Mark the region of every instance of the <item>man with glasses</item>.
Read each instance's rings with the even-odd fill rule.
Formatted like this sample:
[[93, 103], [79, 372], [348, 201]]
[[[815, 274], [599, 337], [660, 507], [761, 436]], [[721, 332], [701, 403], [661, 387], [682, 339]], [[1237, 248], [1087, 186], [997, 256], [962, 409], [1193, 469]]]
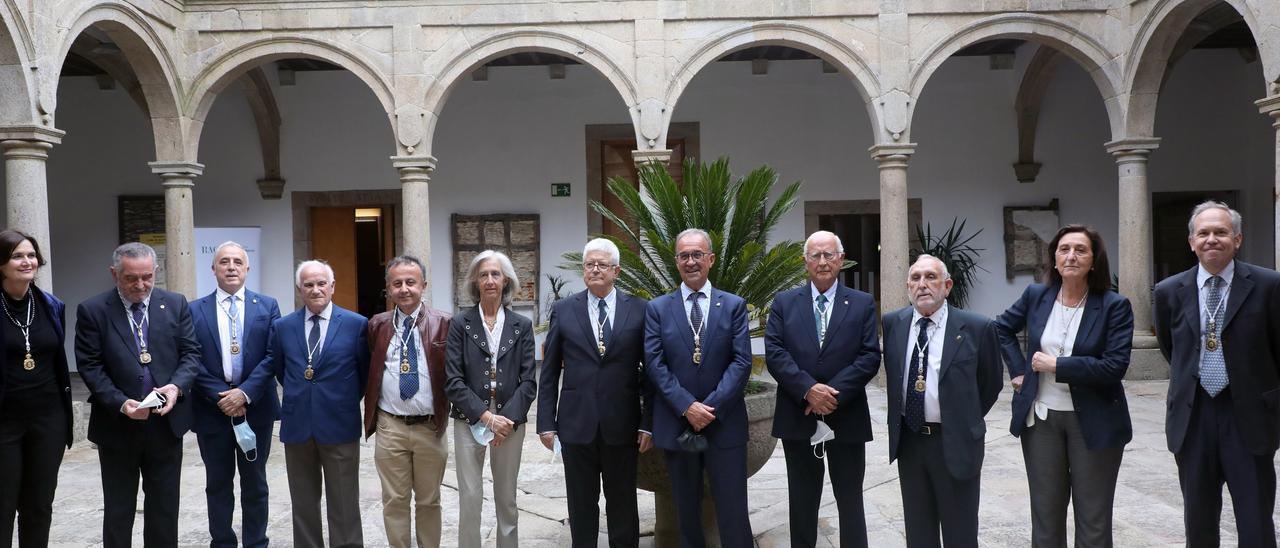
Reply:
[[814, 547], [817, 542], [817, 521], [824, 476], [823, 459], [827, 461], [839, 513], [840, 546], [865, 548], [867, 541], [862, 492], [865, 463], [865, 442], [873, 439], [864, 385], [874, 377], [880, 364], [875, 302], [870, 294], [840, 285], [838, 280], [845, 254], [839, 237], [829, 231], [816, 231], [805, 241], [804, 252], [809, 282], [798, 288], [778, 293], [771, 306], [765, 337], [767, 367], [778, 384], [772, 436], [782, 439], [787, 468], [791, 542], [793, 547]]
[[722, 545], [733, 547], [754, 545], [747, 509], [746, 470], [747, 417], [743, 392], [751, 370], [751, 353], [745, 300], [735, 295], [714, 289], [707, 278], [715, 260], [709, 235], [701, 229], [688, 229], [676, 236], [675, 251], [682, 283], [678, 290], [653, 300], [647, 307], [645, 327], [646, 373], [660, 396], [654, 407], [654, 437], [656, 445], [664, 450], [683, 546], [705, 546], [701, 517], [702, 490], [704, 473], [708, 476]]
[[558, 442], [562, 448], [572, 541], [574, 547], [597, 546], [599, 519], [598, 503], [602, 482], [606, 501], [609, 543], [611, 547], [638, 546], [639, 528], [636, 494], [638, 453], [651, 449], [652, 408], [643, 377], [645, 300], [615, 289], [614, 282], [620, 272], [618, 247], [610, 240], [599, 238], [588, 241], [583, 252], [583, 279], [588, 289], [556, 302], [552, 310], [540, 376], [538, 430], [543, 445], [554, 451]]

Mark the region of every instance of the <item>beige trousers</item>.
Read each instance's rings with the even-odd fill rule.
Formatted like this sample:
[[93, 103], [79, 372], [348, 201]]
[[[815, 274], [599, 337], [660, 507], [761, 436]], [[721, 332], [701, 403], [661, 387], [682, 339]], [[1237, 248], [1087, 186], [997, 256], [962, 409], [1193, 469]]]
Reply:
[[[419, 548], [438, 548], [441, 544], [441, 518], [440, 489], [448, 458], [448, 441], [442, 436], [438, 436], [434, 424], [428, 421], [410, 425], [379, 410], [376, 419], [375, 465], [381, 481], [384, 525], [389, 545], [393, 548], [411, 548], [415, 531]], [[411, 496], [416, 510], [416, 528], [410, 509]]]
[[490, 466], [493, 484], [493, 494], [496, 511], [497, 525], [496, 535], [498, 548], [517, 548], [519, 544], [518, 537], [518, 510], [516, 502], [516, 481], [520, 465], [525, 428], [524, 424], [519, 425], [501, 446], [494, 448], [488, 445], [481, 445], [476, 442], [466, 421], [454, 420], [454, 439], [459, 496], [458, 545], [462, 548], [479, 548], [481, 544], [480, 528], [483, 499], [483, 468], [487, 451], [493, 451]]

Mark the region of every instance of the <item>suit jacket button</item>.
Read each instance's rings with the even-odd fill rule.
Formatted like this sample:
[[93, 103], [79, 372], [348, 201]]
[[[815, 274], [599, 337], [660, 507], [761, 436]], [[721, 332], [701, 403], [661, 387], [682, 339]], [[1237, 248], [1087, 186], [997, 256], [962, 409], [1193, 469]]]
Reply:
[[502, 409], [502, 404], [498, 404], [497, 407], [498, 409]]

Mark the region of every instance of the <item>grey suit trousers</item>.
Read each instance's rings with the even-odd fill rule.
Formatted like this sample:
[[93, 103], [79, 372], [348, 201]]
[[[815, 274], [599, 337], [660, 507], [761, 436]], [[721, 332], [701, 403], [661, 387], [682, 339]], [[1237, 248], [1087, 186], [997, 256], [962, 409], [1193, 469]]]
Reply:
[[1087, 449], [1075, 412], [1049, 410], [1045, 420], [1036, 419], [1035, 424], [1022, 432], [1021, 441], [1029, 484], [1032, 519], [1032, 546], [1036, 548], [1065, 548], [1067, 544], [1066, 514], [1068, 502], [1072, 503], [1075, 520], [1075, 547], [1108, 548], [1112, 546], [1112, 511], [1117, 478], [1123, 455], [1123, 446], [1093, 450]]
[[325, 546], [320, 518], [320, 504], [322, 484], [326, 502], [330, 547], [362, 547], [363, 543], [359, 501], [359, 443], [355, 442], [333, 445], [321, 445], [311, 440], [300, 444], [284, 444], [288, 481], [292, 506], [293, 546], [321, 548]]

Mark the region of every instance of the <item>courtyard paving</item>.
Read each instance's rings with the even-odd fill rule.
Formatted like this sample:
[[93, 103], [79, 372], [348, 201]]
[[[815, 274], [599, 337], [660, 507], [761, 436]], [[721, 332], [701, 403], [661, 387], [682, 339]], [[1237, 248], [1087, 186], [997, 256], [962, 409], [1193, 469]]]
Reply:
[[[1135, 431], [1134, 440], [1126, 448], [1116, 495], [1114, 528], [1116, 545], [1128, 548], [1183, 545], [1181, 498], [1178, 490], [1174, 460], [1166, 450], [1163, 429], [1167, 381], [1134, 381], [1126, 383]], [[1028, 546], [1030, 534], [1028, 496], [1019, 441], [1008, 434], [1011, 392], [1007, 388], [989, 416], [980, 513], [980, 543], [987, 547]], [[562, 465], [529, 432], [524, 441], [524, 456], [518, 484], [520, 546], [565, 546], [569, 540]], [[101, 545], [102, 498], [97, 455], [89, 442], [77, 442], [63, 460], [56, 500], [51, 546], [88, 547]], [[903, 515], [896, 466], [887, 462], [886, 397], [882, 388], [868, 387], [875, 440], [867, 444], [867, 465], [864, 486], [870, 545], [880, 547], [904, 546]], [[789, 546], [786, 466], [780, 444], [761, 471], [748, 480], [750, 517], [758, 547]], [[185, 438], [180, 516], [180, 545], [208, 546], [203, 467], [194, 434]], [[362, 445], [360, 490], [365, 545], [387, 546], [382, 527], [380, 493], [371, 440]], [[276, 546], [291, 546], [289, 501], [282, 447], [277, 442], [268, 461], [272, 504], [268, 534]], [[455, 544], [458, 491], [451, 457], [442, 492], [444, 512], [444, 545]], [[823, 500], [820, 517], [820, 546], [838, 546], [838, 513], [828, 485]], [[652, 493], [638, 492], [643, 546], [651, 546], [655, 513]], [[488, 545], [493, 545], [494, 509], [487, 490], [482, 533]], [[1228, 546], [1236, 544], [1229, 498], [1223, 512], [1223, 542]], [[134, 545], [142, 546], [141, 501], [135, 527]], [[600, 545], [605, 546], [603, 515]]]

